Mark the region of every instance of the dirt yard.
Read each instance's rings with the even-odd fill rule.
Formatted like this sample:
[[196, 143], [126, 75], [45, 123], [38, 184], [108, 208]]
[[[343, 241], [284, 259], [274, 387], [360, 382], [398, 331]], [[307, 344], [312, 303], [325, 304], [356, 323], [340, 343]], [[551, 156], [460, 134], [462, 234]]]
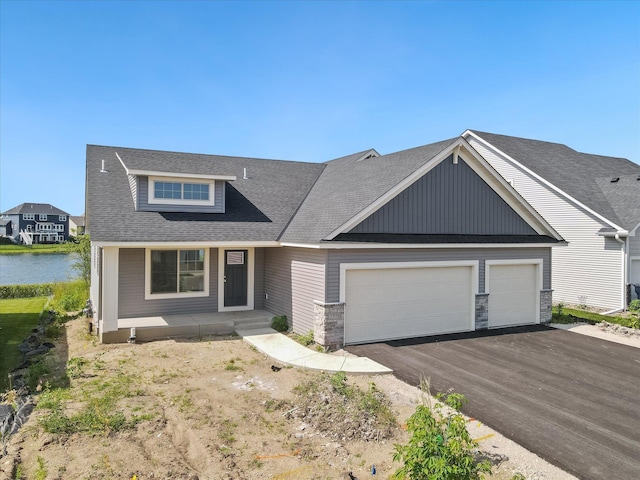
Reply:
[[[347, 379], [367, 390], [372, 382], [391, 400], [397, 423], [392, 439], [383, 440], [347, 440], [348, 433], [340, 434], [341, 425], [335, 425], [324, 434], [295, 415], [297, 398], [294, 387], [323, 374], [278, 365], [237, 338], [178, 339], [141, 344], [101, 345], [87, 335], [85, 319], [77, 319], [67, 324], [65, 333], [50, 354], [51, 377], [67, 372], [71, 388], [51, 398], [39, 398], [40, 404], [27, 423], [9, 442], [8, 455], [0, 459], [5, 478], [48, 479], [296, 479], [389, 478], [399, 464], [392, 462], [393, 444], [408, 439], [403, 424], [415, 409], [421, 393], [391, 376], [352, 376]], [[528, 467], [513, 460], [504, 461], [491, 478], [508, 479], [517, 471], [526, 473]], [[88, 403], [96, 406], [91, 415], [85, 415], [84, 432], [65, 433], [69, 423], [63, 420], [86, 411]], [[481, 446], [496, 455], [506, 454], [499, 446], [483, 439]], [[42, 425], [43, 420], [60, 433], [46, 433]], [[6, 474], [9, 462], [13, 465], [13, 477]], [[553, 478], [542, 473], [527, 478]], [[474, 435], [487, 437], [486, 432], [479, 430]]]

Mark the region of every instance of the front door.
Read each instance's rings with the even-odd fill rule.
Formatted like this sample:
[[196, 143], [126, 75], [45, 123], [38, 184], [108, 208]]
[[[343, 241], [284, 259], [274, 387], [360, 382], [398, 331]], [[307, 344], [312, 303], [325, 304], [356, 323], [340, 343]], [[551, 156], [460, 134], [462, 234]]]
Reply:
[[248, 279], [248, 250], [226, 250], [224, 256], [224, 307], [247, 306]]

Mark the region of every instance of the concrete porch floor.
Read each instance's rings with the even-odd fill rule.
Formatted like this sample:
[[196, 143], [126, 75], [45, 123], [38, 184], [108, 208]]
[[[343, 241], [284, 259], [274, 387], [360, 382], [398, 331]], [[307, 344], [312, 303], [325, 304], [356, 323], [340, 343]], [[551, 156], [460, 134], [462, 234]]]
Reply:
[[180, 337], [194, 337], [212, 335], [228, 335], [233, 333], [238, 329], [248, 329], [269, 327], [274, 314], [264, 310], [250, 310], [252, 311], [219, 312], [167, 315], [133, 318], [126, 318], [118, 319], [118, 331], [104, 332], [102, 336], [103, 343], [124, 343], [130, 338], [131, 328], [136, 327], [136, 341], [148, 341]]

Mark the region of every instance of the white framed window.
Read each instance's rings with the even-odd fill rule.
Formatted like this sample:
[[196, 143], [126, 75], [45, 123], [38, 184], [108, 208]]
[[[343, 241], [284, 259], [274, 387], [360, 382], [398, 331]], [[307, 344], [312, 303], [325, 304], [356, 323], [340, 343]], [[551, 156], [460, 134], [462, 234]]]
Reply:
[[55, 230], [58, 231], [64, 231], [64, 225], [60, 224], [56, 224], [55, 226]]
[[67, 216], [65, 215], [59, 215], [59, 221], [65, 221], [67, 220]]
[[215, 181], [191, 180], [181, 178], [159, 177], [149, 177], [148, 192], [148, 204], [174, 204], [191, 205], [214, 206]]
[[41, 221], [46, 221], [48, 218], [47, 214], [39, 214], [38, 219]]
[[35, 220], [35, 215], [33, 214], [23, 214], [23, 220]]
[[30, 224], [26, 226], [26, 230], [27, 232], [31, 232], [32, 230], [32, 225]]
[[209, 295], [209, 249], [155, 249], [147, 248], [145, 255], [145, 299], [200, 297]]

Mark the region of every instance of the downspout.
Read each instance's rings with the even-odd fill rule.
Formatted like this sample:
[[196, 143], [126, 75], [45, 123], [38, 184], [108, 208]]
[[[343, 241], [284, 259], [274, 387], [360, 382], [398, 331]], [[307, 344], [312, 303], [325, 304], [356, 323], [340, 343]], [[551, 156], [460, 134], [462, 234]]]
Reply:
[[628, 236], [624, 240], [620, 237], [620, 233], [615, 233], [614, 239], [622, 245], [622, 276], [623, 280], [622, 299], [622, 307], [608, 312], [605, 312], [602, 314], [607, 315], [619, 312], [625, 310], [626, 306], [626, 295], [627, 277], [628, 273], [627, 264], [626, 254], [627, 250], [627, 244]]

